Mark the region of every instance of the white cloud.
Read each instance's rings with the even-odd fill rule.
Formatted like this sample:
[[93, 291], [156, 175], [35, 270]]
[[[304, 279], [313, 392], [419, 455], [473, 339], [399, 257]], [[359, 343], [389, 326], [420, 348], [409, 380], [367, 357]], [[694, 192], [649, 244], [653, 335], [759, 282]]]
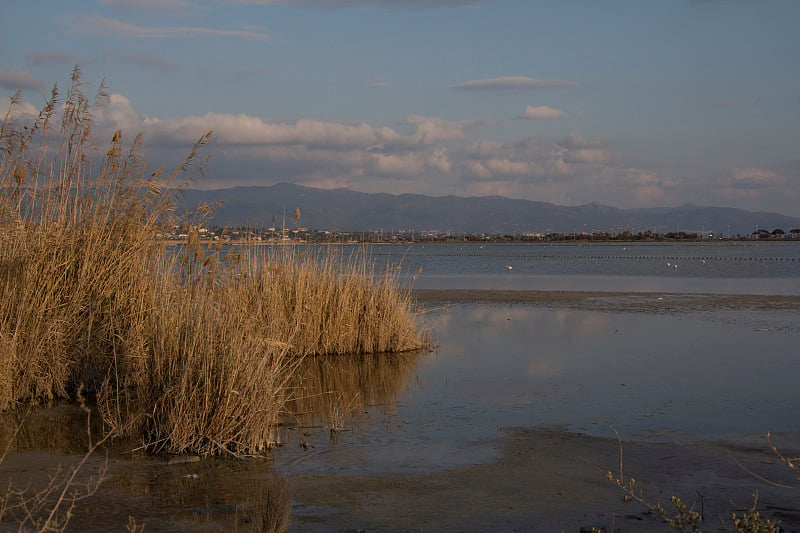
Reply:
[[306, 119], [291, 121], [271, 121], [245, 114], [214, 113], [169, 119], [149, 118], [138, 111], [126, 97], [118, 94], [111, 94], [104, 116], [110, 123], [109, 127], [126, 131], [144, 129], [146, 137], [151, 141], [191, 144], [203, 131], [213, 130], [216, 144], [267, 145], [303, 145], [319, 148], [343, 149], [358, 148], [374, 150], [407, 150], [414, 145], [429, 146], [442, 142], [465, 139], [464, 129], [474, 125], [475, 121], [451, 121], [439, 118], [419, 115], [409, 115], [404, 121], [414, 129], [411, 133], [404, 135], [389, 127], [373, 126], [364, 122], [355, 124]]
[[451, 89], [460, 90], [532, 90], [573, 87], [579, 85], [575, 82], [560, 80], [549, 80], [518, 76], [503, 77], [486, 79], [471, 80], [456, 84], [451, 86]]
[[375, 171], [380, 175], [407, 177], [412, 177], [421, 175], [424, 169], [424, 163], [417, 154], [411, 153], [401, 155], [385, 154], [374, 154], [372, 157], [375, 164]]
[[758, 168], [738, 168], [732, 170], [727, 178], [722, 181], [721, 194], [725, 199], [739, 201], [750, 201], [757, 200], [768, 195], [774, 195], [775, 191], [780, 191], [784, 198], [794, 195], [791, 187], [786, 187], [786, 178], [772, 171]]
[[43, 89], [43, 83], [27, 70], [19, 69], [14, 70], [0, 70], [0, 87], [6, 90], [14, 91], [19, 90], [30, 90], [39, 91]]
[[219, 144], [256, 145], [306, 145], [312, 147], [339, 148], [379, 145], [397, 136], [393, 130], [385, 128], [377, 129], [365, 123], [355, 124], [336, 123], [309, 119], [301, 119], [291, 122], [269, 122], [257, 117], [241, 114], [207, 113], [203, 115], [167, 120], [153, 119], [147, 123], [147, 132], [157, 140], [188, 143], [197, 138], [202, 131], [213, 130], [215, 142]]
[[367, 80], [367, 86], [371, 88], [387, 88], [391, 85], [387, 78], [383, 76], [375, 76]]
[[251, 41], [271, 42], [273, 39], [267, 34], [257, 29], [223, 29], [203, 27], [163, 27], [155, 26], [151, 27], [139, 26], [96, 15], [90, 15], [73, 22], [73, 28], [78, 31], [98, 35], [112, 37], [123, 37], [153, 39], [178, 39], [208, 37], [227, 37]]
[[528, 105], [520, 116], [523, 118], [541, 120], [549, 120], [568, 117], [568, 114], [561, 110], [546, 106], [534, 106]]
[[351, 124], [308, 119], [278, 122], [244, 114], [207, 113], [203, 115], [174, 118], [149, 117], [137, 110], [124, 95], [111, 94], [97, 129], [98, 135], [109, 136], [113, 130], [120, 129], [125, 133], [143, 131], [147, 150], [176, 153], [181, 146], [188, 147], [206, 130], [214, 131], [208, 150], [213, 153], [215, 161], [224, 160], [239, 168], [239, 174], [227, 169], [226, 174], [233, 179], [254, 179], [253, 174], [260, 176], [279, 176], [283, 179], [320, 183], [335, 177], [339, 180], [369, 179], [373, 177], [401, 181], [432, 174], [447, 175], [453, 171], [454, 165], [447, 147], [439, 144], [464, 139], [464, 129], [474, 123], [470, 121], [450, 121], [436, 117], [410, 115], [405, 122], [411, 127], [409, 132], [401, 133], [389, 127], [372, 125], [365, 123]]
[[526, 183], [539, 183], [554, 179], [575, 179], [603, 171], [612, 161], [611, 154], [594, 141], [589, 141], [579, 136], [570, 136], [552, 144], [530, 139], [504, 144], [486, 141], [472, 144], [466, 154], [468, 161], [463, 166], [465, 177], [470, 179], [493, 180], [513, 180]]
[[[615, 181], [616, 188], [621, 189], [620, 193], [631, 195], [634, 205], [652, 205], [661, 201], [665, 195], [665, 183], [654, 171], [632, 168], [628, 168], [623, 170], [621, 178]], [[617, 171], [613, 174], [616, 178]]]
[[562, 159], [565, 163], [582, 164], [604, 164], [610, 162], [610, 154], [605, 150], [597, 148], [584, 148], [578, 149], [567, 150], [562, 153]]
[[499, 155], [502, 151], [502, 148], [501, 144], [493, 141], [480, 141], [482, 142], [472, 144], [470, 151], [474, 154], [481, 157], [490, 157]]
[[465, 164], [465, 169], [467, 177], [473, 178], [481, 180], [487, 180], [493, 177], [492, 172], [482, 163], [478, 161], [467, 161]]
[[383, 8], [407, 8], [424, 9], [450, 7], [473, 6], [483, 3], [488, 3], [493, 0], [230, 0], [234, 3], [257, 5], [287, 5], [307, 8], [330, 9], [360, 7]]
[[[9, 118], [17, 120], [20, 119], [26, 120], [27, 119], [34, 119], [38, 117], [39, 111], [34, 105], [28, 102], [19, 102], [11, 111]], [[2, 98], [0, 101], [0, 123], [8, 112], [11, 99], [9, 98]]]
[[410, 115], [406, 118], [406, 122], [414, 126], [416, 130], [414, 138], [417, 143], [424, 144], [433, 144], [446, 141], [460, 140], [465, 138], [464, 129], [476, 124], [471, 121], [450, 121], [435, 117], [429, 117], [418, 115]]
[[440, 148], [433, 151], [428, 157], [426, 161], [427, 166], [441, 173], [447, 174], [451, 172], [453, 168], [453, 165], [448, 152], [447, 148]]
[[508, 159], [492, 159], [487, 162], [488, 166], [496, 175], [505, 176], [517, 176], [524, 177], [541, 176], [544, 170], [536, 163], [531, 161], [515, 161]]
[[167, 11], [175, 11], [188, 9], [194, 6], [185, 0], [97, 0], [102, 4], [109, 7], [126, 10], [140, 9]]
[[771, 171], [757, 168], [746, 168], [744, 169], [734, 169], [732, 172], [732, 180], [728, 183], [732, 187], [740, 189], [759, 189], [769, 187], [781, 186], [784, 182], [783, 178], [777, 174]]
[[101, 110], [99, 114], [102, 125], [107, 125], [109, 129], [118, 129], [128, 134], [132, 134], [141, 130], [150, 120], [133, 106], [129, 99], [122, 95], [115, 93], [111, 93], [108, 98], [106, 104]]
[[611, 154], [599, 143], [595, 141], [590, 141], [579, 135], [571, 134], [556, 143], [556, 150], [562, 162], [570, 165], [575, 164], [599, 165], [608, 164], [611, 160]]
[[598, 146], [597, 142], [590, 141], [580, 135], [572, 133], [565, 137], [559, 140], [557, 144], [562, 147], [568, 149], [591, 148]]
[[[341, 123], [306, 118], [288, 121], [276, 121], [244, 114], [207, 113], [203, 115], [172, 118], [149, 117], [140, 112], [122, 95], [112, 93], [97, 128], [99, 144], [115, 129], [122, 129], [127, 140], [138, 130], [144, 133], [146, 156], [157, 166], [171, 166], [167, 162], [186, 153], [193, 142], [207, 129], [216, 130], [207, 149], [213, 158], [204, 186], [222, 187], [243, 184], [264, 184], [287, 181], [314, 186], [343, 186], [364, 191], [399, 193], [412, 191], [423, 194], [501, 194], [571, 205], [597, 201], [611, 205], [646, 206], [677, 198], [690, 186], [698, 188], [692, 181], [674, 182], [648, 169], [619, 163], [625, 161], [601, 140], [572, 134], [555, 141], [531, 138], [502, 143], [489, 139], [471, 140], [477, 132], [468, 130], [476, 121], [456, 121], [420, 115], [409, 115], [398, 129], [369, 123]], [[780, 184], [779, 176], [769, 171], [750, 168], [737, 170], [728, 177], [731, 182], [739, 182], [740, 188], [730, 187], [730, 196], [750, 194], [755, 190], [742, 187], [754, 183]]]

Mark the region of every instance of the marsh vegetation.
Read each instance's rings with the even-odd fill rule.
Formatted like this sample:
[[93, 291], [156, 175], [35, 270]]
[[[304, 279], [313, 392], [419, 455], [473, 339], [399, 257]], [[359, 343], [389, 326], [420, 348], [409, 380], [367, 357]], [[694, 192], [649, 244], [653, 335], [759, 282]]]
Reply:
[[[203, 133], [185, 160], [170, 172], [152, 168], [143, 160], [141, 134], [127, 141], [121, 131], [113, 132], [109, 146], [100, 153], [93, 149], [93, 114], [107, 96], [102, 85], [94, 102], [85, 96], [77, 67], [62, 101], [57, 86], [32, 124], [17, 124], [13, 117], [21, 95], [13, 97], [0, 131], [0, 323], [0, 411], [74, 398], [82, 389], [100, 414], [106, 433], [139, 439], [147, 450], [242, 455], [261, 453], [273, 443], [276, 424], [293, 395], [292, 377], [305, 355], [402, 352], [424, 346], [411, 300], [389, 268], [377, 270], [364, 255], [327, 254], [324, 258], [305, 256], [288, 246], [270, 250], [241, 247], [233, 251], [199, 241], [196, 228], [210, 207], [179, 216], [172, 209], [180, 189], [203, 173], [202, 149], [212, 132]], [[187, 242], [173, 249], [157, 238], [179, 223], [189, 227]]]

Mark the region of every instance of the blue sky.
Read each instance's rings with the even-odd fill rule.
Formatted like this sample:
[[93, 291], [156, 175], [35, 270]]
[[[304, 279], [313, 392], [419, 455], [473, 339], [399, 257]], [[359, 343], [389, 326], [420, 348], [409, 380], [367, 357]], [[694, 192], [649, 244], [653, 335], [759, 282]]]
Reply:
[[287, 182], [319, 187], [343, 187], [368, 192], [509, 196], [572, 205], [596, 202], [625, 208], [695, 204], [729, 206], [800, 216], [800, 127], [800, 3], [795, 0], [560, 0], [93, 0], [13, 0], [0, 7], [0, 113], [17, 88], [24, 91], [15, 119], [24, 120], [41, 105], [54, 82], [65, 89], [73, 66], [78, 63], [90, 94], [104, 78], [112, 94], [98, 118], [97, 141], [102, 146], [117, 128], [129, 139], [143, 131], [147, 157], [156, 164], [176, 164], [205, 130], [216, 131], [208, 150], [212, 157], [202, 188]]

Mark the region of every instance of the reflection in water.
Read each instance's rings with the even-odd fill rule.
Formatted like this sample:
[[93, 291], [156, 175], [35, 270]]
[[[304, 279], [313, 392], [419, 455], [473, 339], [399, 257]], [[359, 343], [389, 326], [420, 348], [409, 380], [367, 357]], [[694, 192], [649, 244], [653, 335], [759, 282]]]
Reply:
[[[367, 408], [377, 408], [387, 415], [393, 414], [399, 394], [408, 388], [410, 376], [418, 361], [427, 350], [390, 354], [344, 355], [306, 357], [299, 366], [289, 389], [295, 391], [283, 410], [289, 415], [286, 427], [293, 431], [296, 426], [304, 427], [323, 426], [335, 431], [343, 429], [348, 422], [359, 417]], [[59, 454], [84, 454], [89, 446], [89, 434], [87, 430], [87, 411], [70, 403], [45, 409], [27, 411], [12, 411], [0, 414], [0, 449], [11, 452], [35, 450], [43, 450]], [[91, 417], [91, 438], [96, 441], [102, 438], [104, 428], [100, 416], [94, 413]]]
[[[625, 438], [650, 437], [668, 440], [729, 438], [800, 429], [795, 409], [800, 402], [796, 379], [800, 369], [795, 350], [800, 343], [798, 311], [748, 311], [722, 310], [655, 313], [557, 309], [520, 304], [453, 304], [430, 310], [425, 314], [438, 348], [434, 355], [419, 359], [405, 388], [396, 385], [397, 399], [392, 416], [382, 424], [379, 416], [357, 423], [335, 443], [316, 443], [308, 449], [288, 445], [276, 455], [278, 469], [285, 473], [323, 472], [350, 475], [427, 473], [494, 460], [497, 456], [496, 439], [507, 428], [555, 425], [599, 436], [613, 436], [608, 425], [613, 424]], [[324, 413], [324, 406], [309, 409]], [[349, 390], [357, 390], [356, 379]]]
[[[31, 450], [45, 450], [60, 454], [78, 454], [85, 453], [89, 447], [89, 429], [87, 425], [87, 412], [75, 405], [65, 404], [46, 409], [16, 410], [0, 414], [0, 450], [11, 452]], [[94, 441], [101, 439], [103, 430], [100, 417], [96, 414], [91, 417], [91, 436]]]
[[[247, 459], [152, 456], [133, 451], [140, 443], [124, 442], [104, 449], [82, 468], [76, 482], [83, 483], [103, 468], [105, 454], [112, 458], [100, 490], [76, 509], [70, 522], [70, 529], [78, 531], [123, 531], [130, 517], [147, 531], [231, 531], [256, 526], [259, 517], [280, 518], [281, 511], [288, 513], [290, 496], [285, 482], [275, 477], [272, 457]], [[409, 377], [423, 352], [356, 356], [310, 357], [304, 360], [293, 383], [294, 399], [284, 407], [292, 419], [282, 430], [287, 447], [272, 451], [277, 455], [294, 456], [310, 443], [311, 448], [335, 446], [337, 433], [356, 424], [366, 410], [378, 410], [390, 416], [396, 406], [399, 394], [408, 388]], [[0, 446], [10, 451], [0, 469], [0, 475], [8, 474], [16, 487], [45, 487], [48, 476], [60, 469], [65, 472], [76, 466], [89, 446], [86, 412], [73, 404], [27, 413], [4, 413], [0, 422]], [[98, 416], [92, 416], [92, 440], [100, 438], [103, 426]], [[14, 518], [0, 514], [0, 529]], [[305, 432], [315, 428], [325, 430], [313, 436]], [[305, 446], [296, 446], [298, 438]]]
[[800, 372], [796, 355], [800, 332], [797, 312], [722, 311], [681, 313], [666, 315], [552, 309], [521, 305], [454, 305], [427, 316], [440, 345], [439, 356], [420, 370], [420, 380], [433, 385], [412, 394], [415, 406], [436, 404], [446, 411], [434, 416], [450, 420], [459, 413], [469, 417], [473, 432], [476, 426], [530, 426], [540, 424], [565, 424], [581, 431], [601, 432], [609, 421], [631, 434], [656, 431], [685, 431], [703, 438], [799, 429], [795, 413], [800, 398], [794, 377]]
[[[114, 492], [118, 494], [119, 504], [127, 505], [125, 512], [139, 518], [138, 523], [144, 525], [146, 531], [193, 530], [236, 530], [252, 520], [257, 497], [266, 488], [279, 491], [281, 482], [273, 475], [271, 461], [260, 459], [239, 460], [215, 457], [192, 463], [172, 464], [154, 460], [138, 461], [118, 470], [107, 484], [106, 493]], [[79, 518], [85, 518], [99, 531], [112, 530], [115, 524], [124, 523], [125, 516], [107, 517], [107, 511], [100, 512], [95, 506], [95, 512], [87, 508]]]
[[[128, 441], [112, 443], [89, 456], [85, 464], [80, 464], [89, 447], [87, 412], [75, 405], [60, 405], [36, 411], [4, 413], [0, 418], [0, 445], [5, 453], [0, 464], [0, 478], [5, 486], [0, 491], [0, 499], [5, 506], [0, 512], [0, 530], [17, 530], [17, 521], [27, 516], [11, 507], [26, 500], [32, 520], [44, 521], [56, 496], [68, 482], [74, 468], [78, 470], [69, 487], [68, 494], [85, 494], [87, 487], [94, 487], [100, 478], [99, 490], [87, 499], [82, 499], [70, 513], [69, 531], [123, 531], [129, 523], [150, 532], [185, 531], [229, 531], [241, 529], [264, 514], [262, 502], [271, 496], [273, 516], [289, 513], [289, 495], [284, 482], [275, 476], [270, 458], [237, 459], [216, 457], [201, 460], [197, 457], [150, 456], [136, 451], [140, 443]], [[93, 442], [102, 437], [102, 426], [99, 416], [91, 415], [91, 437]], [[49, 491], [51, 497], [40, 500], [46, 505], [37, 508], [35, 496]]]
[[358, 416], [368, 407], [381, 407], [388, 415], [392, 412], [399, 393], [407, 387], [409, 377], [418, 360], [427, 351], [423, 350], [396, 354], [384, 354], [320, 356], [306, 358], [298, 370], [296, 380], [292, 387], [295, 392], [294, 397], [286, 406], [288, 413], [297, 420], [300, 426], [310, 426], [325, 425], [334, 431], [344, 429], [347, 420]]

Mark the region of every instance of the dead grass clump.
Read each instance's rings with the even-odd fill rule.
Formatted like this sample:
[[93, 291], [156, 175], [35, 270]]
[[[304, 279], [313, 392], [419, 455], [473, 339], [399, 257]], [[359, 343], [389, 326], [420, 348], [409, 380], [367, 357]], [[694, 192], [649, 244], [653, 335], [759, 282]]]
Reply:
[[257, 265], [242, 281], [251, 293], [247, 307], [258, 316], [270, 338], [291, 339], [292, 352], [298, 355], [347, 354], [401, 352], [420, 348], [424, 343], [415, 320], [410, 293], [401, 289], [392, 271], [376, 274], [367, 258], [360, 252], [344, 258], [336, 247], [314, 252], [303, 252], [293, 247], [279, 247], [259, 256], [247, 258], [248, 264]]
[[[297, 250], [260, 255], [249, 248], [227, 250], [199, 242], [196, 226], [206, 208], [179, 220], [173, 213], [174, 198], [202, 167], [201, 148], [211, 133], [203, 134], [187, 158], [171, 173], [150, 169], [140, 156], [141, 135], [125, 146], [121, 132], [114, 132], [108, 149], [100, 154], [91, 146], [93, 104], [84, 96], [77, 67], [62, 105], [56, 86], [35, 123], [16, 127], [13, 114], [21, 96], [15, 95], [0, 128], [0, 323], [0, 411], [23, 405], [43, 405], [62, 398], [74, 398], [81, 385], [95, 402], [108, 429], [120, 435], [141, 438], [146, 449], [207, 454], [256, 454], [271, 444], [273, 428], [291, 390], [287, 385], [303, 355], [404, 351], [423, 346], [409, 297], [398, 289], [392, 276], [374, 275], [365, 259], [302, 255]], [[193, 229], [183, 246], [168, 249], [158, 237], [181, 221]], [[106, 98], [102, 85], [96, 102]], [[63, 107], [59, 123], [56, 110]]]

